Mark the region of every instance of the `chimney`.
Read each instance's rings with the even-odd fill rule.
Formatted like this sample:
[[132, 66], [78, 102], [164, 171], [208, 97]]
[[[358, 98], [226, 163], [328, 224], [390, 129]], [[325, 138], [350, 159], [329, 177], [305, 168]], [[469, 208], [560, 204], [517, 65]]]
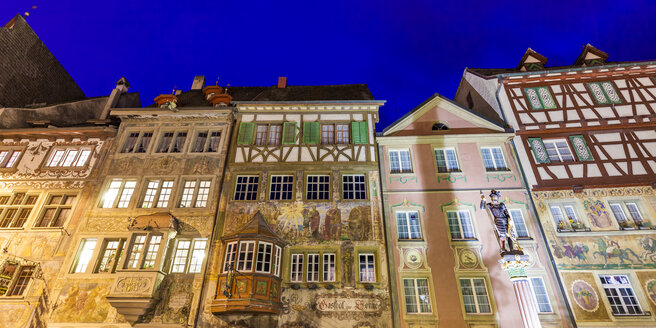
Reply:
[[195, 76], [192, 85], [191, 90], [200, 90], [204, 88], [205, 84], [205, 77], [200, 75], [199, 76]]
[[278, 79], [278, 83], [277, 87], [280, 88], [286, 88], [287, 84], [287, 80], [286, 77], [279, 77]]

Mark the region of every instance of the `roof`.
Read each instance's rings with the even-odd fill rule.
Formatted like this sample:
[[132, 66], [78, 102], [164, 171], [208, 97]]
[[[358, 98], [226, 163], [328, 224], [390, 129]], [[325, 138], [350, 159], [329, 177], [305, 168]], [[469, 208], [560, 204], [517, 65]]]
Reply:
[[[252, 101], [260, 101], [264, 102], [269, 101], [275, 102], [294, 101], [333, 101], [356, 100], [375, 100], [366, 84], [346, 84], [344, 85], [328, 85], [306, 86], [287, 86], [283, 89], [276, 86], [264, 87], [251, 87], [247, 86], [237, 87], [232, 86], [227, 88], [227, 93], [232, 96], [232, 102], [239, 101], [247, 102]], [[177, 95], [178, 101], [178, 107], [211, 107], [201, 90], [190, 90]], [[155, 103], [147, 107], [156, 107]]]
[[8, 23], [0, 28], [0, 80], [0, 107], [25, 107], [26, 105], [42, 103], [51, 104], [83, 99], [85, 95], [77, 84], [39, 38], [22, 16], [17, 15]]
[[277, 239], [281, 238], [276, 234], [272, 228], [266, 221], [262, 215], [260, 211], [257, 211], [250, 220], [235, 232], [230, 234], [224, 235], [223, 239], [235, 236], [246, 235], [251, 235], [266, 236], [271, 237]]
[[383, 130], [383, 135], [387, 135], [400, 126], [403, 126], [404, 121], [411, 116], [420, 111], [426, 109], [426, 105], [437, 99], [445, 101], [455, 107], [468, 113], [472, 114], [477, 117], [482, 119], [489, 124], [489, 128], [498, 129], [503, 132], [503, 126], [499, 123], [477, 112], [463, 106], [446, 97], [445, 97], [438, 93], [434, 93], [433, 95], [414, 108], [392, 123]]

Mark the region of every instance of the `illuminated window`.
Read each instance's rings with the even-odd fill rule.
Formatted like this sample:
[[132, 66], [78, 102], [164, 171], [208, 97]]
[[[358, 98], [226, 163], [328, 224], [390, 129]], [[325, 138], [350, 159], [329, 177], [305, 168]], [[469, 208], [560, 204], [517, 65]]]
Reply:
[[76, 258], [73, 273], [82, 273], [86, 272], [89, 263], [90, 263], [97, 241], [97, 239], [82, 239]]
[[460, 278], [459, 281], [466, 314], [491, 314], [492, 312], [486, 286], [485, 280], [482, 278]]
[[390, 167], [391, 173], [412, 173], [413, 171], [410, 156], [409, 150], [390, 150], [389, 153]]
[[198, 208], [207, 206], [207, 202], [209, 198], [210, 187], [211, 185], [211, 180], [186, 180], [183, 185], [183, 189], [178, 207], [183, 208], [187, 208], [194, 207]]
[[8, 149], [10, 150], [0, 150], [0, 168], [10, 168], [15, 167], [16, 164], [22, 152], [21, 150], [14, 150]]
[[635, 294], [628, 276], [624, 275], [600, 275], [600, 279], [612, 311], [612, 314], [617, 316], [628, 315], [642, 315], [643, 312]]
[[110, 208], [114, 207], [119, 208], [127, 208], [136, 186], [136, 180], [124, 179], [112, 179], [110, 182], [108, 187], [102, 198], [101, 203], [101, 208]]
[[156, 260], [160, 245], [162, 240], [162, 236], [158, 235], [151, 235], [148, 244], [144, 261], [143, 268], [154, 268]]
[[91, 154], [92, 150], [85, 148], [79, 148], [56, 148], [51, 151], [50, 155], [46, 161], [46, 167], [83, 167], [88, 160]]
[[172, 192], [174, 182], [170, 180], [148, 180], [147, 187], [143, 197], [143, 200], [141, 206], [143, 208], [150, 208], [154, 207], [161, 208], [168, 207], [168, 203]]
[[428, 279], [422, 278], [413, 278], [409, 279], [403, 279], [405, 303], [406, 303], [406, 313], [431, 313], [431, 306]]
[[124, 245], [125, 241], [124, 239], [110, 239], [105, 241], [105, 245], [101, 253], [101, 257], [96, 270], [97, 273], [112, 273], [115, 271], [119, 258], [121, 252]]
[[47, 200], [43, 208], [43, 211], [35, 226], [38, 227], [62, 227], [64, 223], [70, 215], [73, 204], [77, 196], [73, 194], [63, 194], [61, 195], [50, 195]]
[[133, 242], [128, 257], [127, 269], [135, 269], [139, 268], [139, 267], [146, 242], [146, 234], [136, 234], [133, 238]]
[[360, 282], [376, 282], [375, 263], [375, 254], [359, 254], [359, 272]]
[[23, 192], [19, 192], [8, 195], [0, 195], [0, 228], [19, 228], [23, 226], [29, 217], [38, 198], [38, 195], [30, 195]]

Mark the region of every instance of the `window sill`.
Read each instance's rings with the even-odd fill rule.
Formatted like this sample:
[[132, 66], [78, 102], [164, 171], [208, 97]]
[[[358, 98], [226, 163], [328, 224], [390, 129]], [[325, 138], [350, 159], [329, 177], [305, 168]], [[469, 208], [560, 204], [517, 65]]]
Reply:
[[0, 296], [0, 302], [6, 301], [4, 302], [11, 301], [24, 300], [25, 298], [25, 296], [23, 295], [17, 295], [13, 296]]
[[627, 319], [634, 318], [642, 318], [651, 317], [651, 313], [650, 311], [646, 311], [642, 314], [613, 314], [611, 315], [615, 318], [629, 318]]
[[[411, 238], [403, 239], [399, 238], [398, 241], [401, 242], [424, 242], [426, 241], [422, 238], [418, 238], [410, 239]], [[457, 241], [456, 239], [455, 241]]]
[[63, 232], [64, 228], [62, 227], [32, 227], [33, 230], [62, 230]]
[[0, 227], [0, 230], [11, 231], [18, 231], [25, 230], [25, 228], [23, 227]]
[[480, 241], [476, 238], [471, 238], [473, 239], [451, 239], [452, 242], [478, 242]]
[[391, 175], [414, 175], [414, 172], [412, 171], [408, 171], [410, 172], [390, 172]]

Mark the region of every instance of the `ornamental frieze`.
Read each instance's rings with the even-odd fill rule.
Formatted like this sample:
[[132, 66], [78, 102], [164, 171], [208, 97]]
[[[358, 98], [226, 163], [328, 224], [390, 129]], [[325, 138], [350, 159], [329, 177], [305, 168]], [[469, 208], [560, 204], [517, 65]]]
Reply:
[[75, 180], [61, 181], [63, 180], [47, 181], [35, 181], [31, 180], [29, 181], [0, 181], [0, 189], [11, 189], [19, 187], [25, 187], [33, 189], [82, 189], [85, 185], [85, 181]]
[[127, 232], [128, 230], [129, 222], [128, 218], [124, 217], [119, 218], [115, 217], [88, 217], [84, 231], [91, 232]]
[[119, 278], [114, 287], [114, 292], [119, 293], [148, 293], [150, 288], [149, 288], [152, 283], [152, 278], [140, 277], [127, 277], [123, 278]]

